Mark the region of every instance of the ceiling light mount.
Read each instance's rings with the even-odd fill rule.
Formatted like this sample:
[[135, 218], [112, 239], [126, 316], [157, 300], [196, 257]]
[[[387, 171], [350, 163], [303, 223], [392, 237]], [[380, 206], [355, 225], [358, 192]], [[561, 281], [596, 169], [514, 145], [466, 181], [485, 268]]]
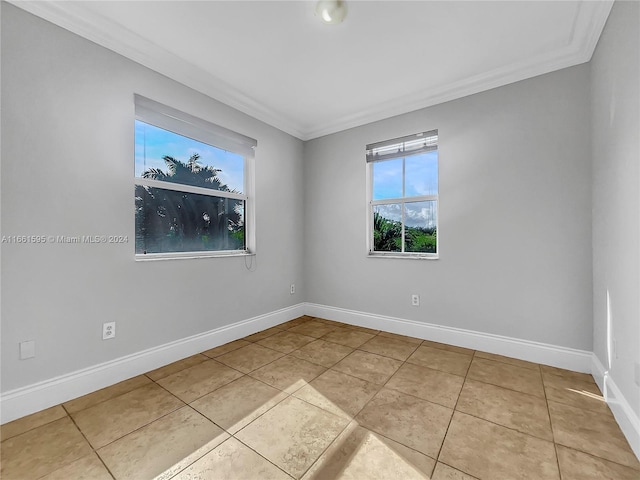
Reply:
[[346, 2], [342, 0], [319, 0], [316, 5], [316, 13], [323, 22], [327, 24], [338, 24], [343, 22], [347, 13], [347, 9]]

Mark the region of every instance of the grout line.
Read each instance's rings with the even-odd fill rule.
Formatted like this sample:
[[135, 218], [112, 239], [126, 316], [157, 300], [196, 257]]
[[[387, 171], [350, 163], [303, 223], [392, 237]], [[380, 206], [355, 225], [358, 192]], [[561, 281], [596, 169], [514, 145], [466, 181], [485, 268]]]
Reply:
[[[63, 404], [60, 404], [67, 414], [69, 418], [70, 418], [74, 425], [80, 433], [91, 449], [93, 454], [96, 456], [103, 465], [111, 477], [115, 479], [115, 475], [111, 471], [97, 451], [88, 439], [85, 434], [79, 426]], [[52, 471], [48, 473], [53, 473]], [[73, 462], [70, 462], [68, 465]]]

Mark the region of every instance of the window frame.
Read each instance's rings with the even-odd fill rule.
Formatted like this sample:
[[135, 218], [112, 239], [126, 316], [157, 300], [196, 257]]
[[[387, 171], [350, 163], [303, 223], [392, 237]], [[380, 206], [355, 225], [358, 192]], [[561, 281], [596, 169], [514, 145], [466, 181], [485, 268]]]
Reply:
[[[438, 128], [427, 131], [366, 145], [366, 175], [367, 179], [366, 190], [367, 200], [366, 239], [367, 254], [369, 258], [433, 259], [438, 259], [440, 254], [440, 219], [439, 210], [440, 204], [439, 197], [440, 185], [439, 187], [440, 167], [439, 137]], [[374, 210], [376, 206], [383, 205], [400, 204], [402, 208], [401, 221], [403, 227], [401, 234], [403, 250], [405, 246], [406, 225], [405, 220], [405, 204], [421, 201], [436, 201], [435, 211], [436, 215], [436, 252], [374, 251]], [[437, 172], [438, 188], [438, 194], [404, 197], [405, 191], [406, 174], [405, 169], [407, 157], [434, 150], [438, 151], [438, 168]], [[375, 163], [399, 158], [403, 159], [402, 176], [402, 197], [396, 197], [387, 199], [373, 200], [374, 182], [373, 172]], [[435, 146], [401, 152], [404, 154], [393, 153], [380, 157], [375, 155], [375, 149], [404, 144], [408, 142], [436, 136]]]
[[138, 185], [148, 187], [220, 198], [244, 201], [244, 225], [245, 249], [175, 252], [140, 253], [134, 252], [136, 261], [163, 260], [193, 258], [209, 258], [243, 256], [252, 256], [256, 254], [255, 213], [255, 150], [258, 142], [251, 138], [142, 96], [135, 93], [134, 97], [135, 109], [135, 120], [148, 124], [183, 137], [243, 156], [244, 184], [242, 193], [230, 192], [177, 183], [151, 179], [136, 176], [134, 163], [134, 186]]

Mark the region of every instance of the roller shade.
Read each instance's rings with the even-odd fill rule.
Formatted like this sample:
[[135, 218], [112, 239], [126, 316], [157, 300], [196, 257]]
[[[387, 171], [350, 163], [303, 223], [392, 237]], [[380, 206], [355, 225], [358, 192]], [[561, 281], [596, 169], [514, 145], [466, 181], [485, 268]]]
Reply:
[[366, 150], [366, 159], [367, 163], [409, 156], [436, 150], [438, 149], [438, 130], [433, 130], [425, 132], [367, 145]]

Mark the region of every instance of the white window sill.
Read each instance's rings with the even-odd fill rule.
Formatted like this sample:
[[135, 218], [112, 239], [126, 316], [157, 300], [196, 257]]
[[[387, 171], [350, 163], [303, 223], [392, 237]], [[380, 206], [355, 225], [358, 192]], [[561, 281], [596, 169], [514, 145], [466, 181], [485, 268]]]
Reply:
[[170, 253], [135, 254], [135, 262], [177, 260], [191, 259], [212, 258], [244, 257], [251, 257], [257, 255], [252, 252], [236, 251], [226, 253], [224, 252], [194, 252]]
[[408, 253], [404, 253], [392, 252], [388, 253], [376, 252], [369, 252], [368, 255], [369, 258], [388, 258], [401, 259], [424, 260], [435, 260], [439, 259], [439, 254], [430, 254]]

